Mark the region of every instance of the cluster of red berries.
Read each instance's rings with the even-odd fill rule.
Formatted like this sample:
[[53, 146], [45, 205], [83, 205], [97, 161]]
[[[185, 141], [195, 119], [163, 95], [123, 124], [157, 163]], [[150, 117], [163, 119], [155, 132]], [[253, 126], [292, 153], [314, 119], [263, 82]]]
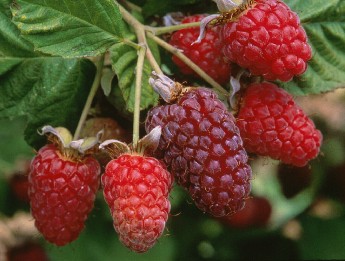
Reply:
[[[243, 68], [248, 69], [252, 75], [263, 76], [265, 80], [274, 80], [289, 81], [295, 76], [303, 74], [307, 67], [307, 62], [311, 57], [311, 48], [307, 42], [307, 36], [300, 23], [298, 15], [289, 8], [286, 4], [279, 0], [246, 0], [244, 4], [230, 10], [221, 10], [221, 16], [209, 22], [217, 25], [208, 28], [202, 40], [196, 42], [199, 34], [199, 28], [189, 28], [180, 30], [172, 34], [170, 43], [181, 51], [202, 69], [222, 85], [230, 80], [231, 70], [231, 63], [235, 63]], [[184, 74], [194, 74], [192, 70], [174, 55], [173, 60]], [[194, 15], [184, 19], [181, 23], [188, 23], [200, 21], [206, 15]], [[213, 0], [218, 3], [223, 0]]]
[[[159, 125], [162, 129], [162, 135], [156, 157], [162, 159], [176, 180], [177, 184], [185, 188], [199, 209], [216, 217], [228, 217], [242, 208], [250, 193], [251, 168], [248, 163], [247, 152], [270, 157], [298, 167], [306, 166], [309, 161], [318, 155], [322, 140], [322, 134], [294, 101], [292, 96], [275, 84], [267, 82], [244, 84], [238, 104], [239, 108], [234, 117], [211, 89], [185, 87], [163, 75], [154, 74], [150, 83], [168, 104], [157, 106], [149, 111], [146, 121], [147, 133]], [[196, 64], [220, 83], [230, 80], [231, 62], [249, 70], [251, 75], [261, 76], [264, 80], [276, 80], [287, 81], [305, 72], [307, 62], [311, 57], [311, 49], [307, 42], [307, 37], [298, 17], [286, 4], [278, 0], [249, 1], [235, 9], [223, 13], [213, 22], [216, 26], [207, 29], [203, 39], [196, 42], [199, 31], [194, 28], [182, 29], [174, 33], [171, 37], [170, 43], [179, 49]], [[193, 72], [174, 55], [172, 60], [179, 66], [182, 73], [189, 74]], [[202, 14], [185, 18], [182, 23], [198, 21], [204, 17]]]
[[[132, 150], [124, 143], [115, 140], [108, 140], [99, 145], [100, 137], [84, 139], [73, 141], [70, 132], [64, 128], [45, 126], [41, 134], [47, 134], [51, 143], [46, 145], [39, 150], [31, 163], [29, 177], [29, 187], [28, 192], [30, 200], [31, 210], [37, 228], [48, 241], [56, 245], [61, 246], [68, 244], [77, 238], [84, 227], [85, 220], [93, 208], [96, 195], [101, 183], [103, 188], [104, 196], [114, 221], [114, 227], [122, 243], [133, 251], [140, 253], [145, 252], [153, 246], [164, 231], [170, 210], [170, 204], [168, 196], [173, 184], [173, 178], [166, 169], [164, 164], [152, 157], [145, 156], [141, 153]], [[100, 179], [101, 166], [95, 158], [98, 152], [98, 146], [104, 148], [111, 145], [115, 141], [115, 145], [109, 150], [113, 152], [117, 149], [119, 153], [113, 155], [118, 158], [112, 160], [106, 165], [105, 172]], [[123, 145], [123, 149], [116, 148]]]
[[[133, 251], [144, 252], [151, 248], [162, 234], [170, 211], [169, 195], [174, 180], [186, 189], [199, 209], [216, 217], [226, 218], [242, 209], [250, 193], [251, 172], [247, 152], [268, 156], [296, 166], [304, 166], [319, 153], [322, 136], [313, 123], [295, 103], [291, 95], [273, 83], [266, 82], [249, 84], [243, 89], [236, 118], [231, 114], [223, 102], [219, 100], [215, 92], [206, 88], [185, 87], [163, 75], [154, 74], [149, 82], [168, 104], [157, 106], [149, 111], [145, 125], [148, 135], [130, 148], [127, 144], [114, 140], [106, 140], [99, 147], [108, 151], [116, 157], [107, 164], [100, 180], [101, 166], [93, 156], [100, 139], [72, 141], [71, 135], [65, 130], [48, 126], [42, 131], [53, 142], [40, 149], [32, 162], [29, 177], [29, 194], [32, 213], [37, 227], [47, 240], [59, 246], [67, 244], [76, 239], [83, 228], [85, 221], [93, 206], [97, 190], [102, 184], [104, 196], [114, 221], [113, 225], [122, 243]], [[180, 49], [219, 83], [226, 83], [230, 79], [231, 63], [236, 63], [254, 75], [259, 75], [266, 79], [287, 81], [306, 70], [306, 62], [312, 57], [306, 35], [298, 20], [298, 16], [279, 0], [256, 0], [222, 14], [213, 22], [216, 26], [207, 30], [205, 38], [192, 45], [199, 33], [194, 29], [182, 29], [171, 36], [171, 43]], [[181, 67], [181, 71], [188, 74], [191, 70], [175, 57], [174, 61]], [[184, 19], [183, 23], [198, 21], [204, 17], [199, 15]], [[141, 152], [145, 146], [150, 147], [150, 154]]]
[[[290, 81], [293, 77], [303, 74], [307, 67], [307, 62], [311, 57], [311, 49], [308, 43], [306, 34], [300, 23], [298, 15], [280, 0], [249, 0], [238, 7], [227, 11], [222, 9], [220, 16], [209, 22], [209, 27], [216, 24], [205, 32], [205, 38], [194, 44], [200, 29], [194, 28], [183, 29], [174, 33], [169, 42], [182, 51], [188, 57], [208, 73], [210, 70], [215, 73], [211, 75], [220, 83], [225, 79], [230, 80], [231, 69], [225, 74], [224, 66], [230, 68], [232, 62], [247, 70], [251, 75], [260, 76], [266, 80], [273, 80]], [[241, 95], [238, 104], [239, 109], [236, 114], [236, 123], [239, 129], [246, 151], [280, 160], [285, 163], [300, 167], [304, 166], [319, 153], [322, 137], [321, 133], [316, 129], [314, 124], [294, 101], [292, 96], [275, 84], [267, 82], [249, 84], [242, 86]], [[186, 18], [183, 22], [200, 20], [200, 14]], [[173, 60], [179, 67], [183, 63], [174, 56]], [[222, 0], [215, 0], [219, 6], [225, 6]], [[185, 68], [181, 66], [181, 72], [186, 72]]]

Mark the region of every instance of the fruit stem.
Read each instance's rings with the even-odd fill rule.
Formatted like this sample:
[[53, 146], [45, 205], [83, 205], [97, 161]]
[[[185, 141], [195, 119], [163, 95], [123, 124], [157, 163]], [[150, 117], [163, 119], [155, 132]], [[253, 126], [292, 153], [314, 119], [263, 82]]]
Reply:
[[161, 39], [150, 32], [147, 32], [147, 36], [153, 40], [159, 45], [163, 48], [175, 55], [187, 65], [192, 69], [202, 78], [214, 88], [224, 95], [228, 97], [228, 92], [219, 84], [204, 71], [197, 65], [186, 56], [178, 49]]
[[198, 27], [200, 26], [200, 22], [191, 22], [193, 23], [178, 24], [180, 25], [167, 26], [159, 27], [145, 26], [145, 30], [148, 32], [150, 32], [154, 35], [159, 35], [172, 32], [179, 30], [189, 28]]
[[141, 48], [142, 47], [138, 44], [134, 42], [132, 42], [132, 41], [125, 38], [123, 39], [123, 43], [124, 43], [132, 47], [137, 50], [140, 50]]
[[88, 96], [81, 115], [75, 132], [73, 138], [73, 140], [78, 140], [83, 126], [86, 119], [91, 106], [92, 102], [100, 84], [102, 73], [103, 66], [104, 62], [104, 55], [101, 55], [96, 62], [96, 69], [97, 69], [95, 77]]
[[139, 131], [140, 119], [140, 110], [141, 94], [142, 78], [143, 72], [143, 68], [145, 56], [147, 49], [145, 44], [143, 43], [144, 44], [139, 44], [141, 47], [138, 52], [138, 57], [136, 69], [135, 93], [135, 103], [134, 107], [133, 126], [133, 148], [136, 149], [139, 139], [140, 135]]
[[128, 1], [123, 0], [121, 1], [123, 5], [129, 9], [140, 13], [142, 12], [142, 8]]
[[[136, 36], [137, 36], [138, 40], [138, 42], [148, 46], [147, 43], [145, 32], [145, 28], [143, 24], [141, 23], [134, 17], [124, 8], [120, 5], [119, 4], [119, 8], [123, 18], [130, 26], [134, 28]], [[151, 48], [147, 48], [146, 53], [146, 57], [148, 60], [153, 69], [154, 70], [159, 73], [163, 73], [159, 65], [153, 55], [150, 49]]]

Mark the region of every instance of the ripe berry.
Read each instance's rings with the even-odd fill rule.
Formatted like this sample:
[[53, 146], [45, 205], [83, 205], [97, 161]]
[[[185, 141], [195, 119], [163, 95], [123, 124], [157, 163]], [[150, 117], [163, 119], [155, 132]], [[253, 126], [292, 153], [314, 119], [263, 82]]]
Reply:
[[157, 126], [163, 127], [158, 151], [171, 171], [175, 176], [178, 184], [187, 189], [198, 208], [215, 216], [224, 216], [239, 210], [244, 206], [244, 199], [248, 197], [250, 190], [251, 169], [247, 162], [248, 158], [243, 146], [239, 131], [234, 122], [235, 120], [214, 92], [206, 88], [197, 88], [181, 95], [175, 104], [156, 107], [150, 110], [146, 122], [146, 131], [148, 132]]
[[[208, 29], [203, 39], [198, 43], [193, 43], [197, 40], [199, 33], [199, 27], [182, 29], [173, 33], [169, 42], [170, 44], [183, 51], [183, 53], [214, 79], [221, 84], [225, 84], [230, 81], [231, 68], [230, 64], [224, 56], [222, 52], [223, 44], [219, 36], [220, 27], [215, 27]], [[181, 72], [187, 75], [191, 75], [198, 76], [195, 72], [176, 56], [172, 56], [172, 61], [178, 66]], [[193, 16], [189, 16], [182, 20], [182, 23], [199, 22], [206, 15], [195, 15]]]
[[262, 75], [267, 80], [274, 80], [289, 81], [296, 75], [300, 75], [304, 73], [307, 67], [307, 62], [311, 57], [311, 48], [307, 42], [307, 36], [300, 22], [298, 15], [294, 12], [283, 2], [279, 0], [257, 0], [246, 10], [242, 13], [236, 21], [226, 23], [223, 28], [224, 54], [231, 61], [236, 63], [244, 68], [248, 68], [253, 75]]
[[309, 161], [317, 156], [319, 152], [322, 140], [322, 135], [320, 131], [316, 129], [312, 120], [306, 116], [302, 110], [294, 101], [292, 96], [284, 90], [271, 83], [265, 82], [252, 84], [247, 88], [242, 99], [237, 119], [237, 124], [240, 130], [244, 143], [245, 148], [249, 152], [265, 156], [269, 156], [274, 159], [278, 159], [287, 164], [291, 164], [300, 167], [305, 166]]
[[46, 240], [59, 246], [67, 244], [76, 239], [84, 227], [84, 223], [93, 207], [95, 196], [99, 186], [100, 165], [93, 157], [87, 157], [78, 160], [74, 160], [67, 157], [53, 144], [48, 144], [40, 149], [31, 164], [31, 170], [29, 176], [29, 195], [32, 214], [35, 220], [35, 224], [38, 230], [42, 233]]
[[232, 227], [244, 229], [244, 228], [257, 227], [264, 227], [268, 222], [271, 215], [272, 209], [270, 202], [266, 198], [260, 197], [247, 198], [245, 207], [236, 213], [232, 215], [226, 216], [219, 220]]
[[104, 187], [104, 196], [106, 201], [110, 208], [114, 223], [114, 228], [120, 237], [120, 241], [127, 247], [132, 250], [139, 253], [145, 252], [152, 247], [163, 233], [170, 209], [170, 203], [168, 199], [168, 195], [172, 187], [172, 177], [162, 164], [155, 158], [137, 155], [127, 154], [123, 154], [119, 157], [109, 162], [106, 167], [105, 173], [102, 177], [102, 183]]

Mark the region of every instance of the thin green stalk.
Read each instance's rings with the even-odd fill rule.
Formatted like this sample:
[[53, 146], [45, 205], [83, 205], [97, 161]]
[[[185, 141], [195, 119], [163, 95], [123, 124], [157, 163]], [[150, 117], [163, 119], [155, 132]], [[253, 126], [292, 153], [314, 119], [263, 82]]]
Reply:
[[121, 41], [124, 41], [122, 42], [132, 47], [137, 50], [140, 50], [141, 46], [140, 45], [125, 38]]
[[[138, 42], [143, 44], [147, 46], [147, 42], [145, 32], [145, 28], [143, 24], [141, 23], [126, 10], [126, 9], [119, 5], [119, 8], [123, 18], [132, 28], [134, 28], [136, 34], [138, 39]], [[154, 70], [158, 73], [162, 74], [162, 72], [159, 65], [153, 55], [149, 47], [148, 49], [147, 47], [146, 56], [149, 62], [153, 69]]]
[[138, 52], [138, 57], [136, 69], [135, 93], [135, 104], [134, 108], [133, 127], [133, 147], [136, 148], [140, 137], [139, 129], [140, 121], [140, 111], [141, 91], [142, 82], [143, 68], [146, 51], [147, 49], [145, 45], [142, 45]]
[[200, 22], [195, 22], [191, 23], [188, 23], [176, 25], [171, 26], [155, 27], [149, 26], [145, 26], [145, 30], [148, 32], [150, 32], [155, 35], [159, 35], [172, 32], [179, 30], [189, 28], [198, 27], [200, 26]]
[[214, 88], [216, 89], [223, 94], [227, 96], [228, 92], [219, 84], [204, 71], [197, 65], [181, 52], [180, 50], [169, 44], [163, 40], [149, 32], [147, 32], [147, 36], [152, 39], [159, 45], [163, 48], [175, 55], [187, 65], [192, 69], [202, 78], [207, 82]]
[[103, 55], [97, 60], [96, 65], [97, 71], [90, 91], [85, 104], [80, 118], [75, 132], [74, 135], [73, 140], [75, 140], [79, 139], [80, 134], [85, 121], [89, 112], [92, 102], [100, 84], [102, 74], [102, 70], [104, 62], [104, 55]]
[[128, 1], [121, 1], [125, 7], [126, 6], [128, 9], [138, 12], [142, 12], [142, 8]]

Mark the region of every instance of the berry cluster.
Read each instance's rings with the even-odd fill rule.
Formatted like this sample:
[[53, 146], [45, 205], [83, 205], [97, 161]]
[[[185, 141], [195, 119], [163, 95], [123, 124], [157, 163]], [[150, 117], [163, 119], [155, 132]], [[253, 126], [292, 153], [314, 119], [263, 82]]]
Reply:
[[[209, 75], [221, 84], [228, 82], [231, 73], [230, 62], [236, 63], [241, 67], [249, 70], [252, 75], [263, 76], [265, 80], [274, 80], [289, 81], [295, 76], [303, 74], [307, 68], [307, 61], [311, 59], [311, 48], [307, 41], [307, 36], [300, 23], [298, 15], [289, 8], [286, 4], [279, 0], [248, 0], [243, 4], [236, 8], [221, 10], [221, 16], [208, 23], [214, 25], [205, 32], [202, 39], [197, 41], [199, 30], [195, 28], [182, 29], [171, 35], [170, 44], [179, 49]], [[193, 74], [193, 71], [174, 55], [173, 60], [184, 74]], [[194, 15], [184, 19], [181, 23], [189, 23], [201, 20], [204, 15]], [[218, 3], [225, 0], [213, 0]]]
[[[322, 140], [321, 133], [287, 92], [268, 80], [288, 81], [304, 72], [311, 57], [311, 49], [307, 42], [307, 37], [296, 14], [280, 0], [248, 0], [243, 4], [230, 9], [220, 0], [214, 0], [221, 9], [220, 15], [211, 19], [201, 14], [185, 18], [182, 23], [208, 20], [206, 31], [193, 28], [179, 30], [171, 36], [170, 43], [179, 49], [210, 76], [221, 84], [227, 84], [231, 77], [231, 63], [235, 63], [244, 70], [248, 70], [249, 75], [261, 76], [261, 82], [250, 77], [246, 82], [236, 79], [239, 86], [238, 110], [232, 114], [214, 91], [208, 88], [186, 87], [161, 74], [153, 73], [149, 81], [154, 90], [159, 93], [166, 103], [153, 108], [148, 112], [145, 127], [147, 134], [144, 138], [129, 145], [117, 140], [106, 140], [101, 143], [101, 133], [94, 133], [97, 137], [73, 141], [70, 133], [65, 129], [46, 126], [42, 129], [42, 134], [46, 134], [51, 143], [41, 148], [31, 163], [29, 177], [29, 195], [32, 214], [37, 228], [49, 242], [62, 246], [76, 239], [84, 227], [84, 223], [93, 206], [98, 188], [102, 185], [104, 197], [113, 219], [113, 225], [123, 245], [140, 254], [149, 250], [163, 233], [170, 211], [169, 195], [174, 181], [187, 190], [194, 203], [200, 210], [220, 219], [239, 226], [254, 225], [266, 225], [272, 207], [265, 201], [251, 200], [246, 209], [235, 217], [235, 213], [241, 210], [250, 196], [252, 173], [247, 153], [267, 156], [298, 167], [306, 166], [310, 160], [318, 156]], [[114, 138], [122, 132], [108, 119], [104, 119], [100, 122], [90, 122], [84, 130], [94, 130], [100, 123], [105, 129], [104, 134]], [[195, 74], [175, 55], [173, 60], [184, 74]], [[258, 220], [253, 217], [263, 210], [267, 213]], [[99, 152], [107, 152], [107, 158]], [[105, 173], [99, 178], [103, 167]]]
[[[190, 39], [197, 29], [183, 29], [173, 34], [171, 38], [171, 43], [178, 48], [183, 50], [186, 55], [208, 73], [212, 69], [216, 68], [218, 73], [222, 73], [221, 67], [207, 61], [206, 57], [211, 57], [216, 61], [230, 61], [248, 71], [249, 75], [260, 76], [264, 80], [274, 80], [289, 81], [295, 76], [303, 74], [307, 67], [307, 62], [311, 57], [311, 48], [307, 41], [307, 36], [300, 23], [298, 15], [280, 0], [248, 0], [237, 6], [231, 1], [215, 0], [220, 10], [220, 15], [215, 18], [211, 16], [203, 19], [200, 36]], [[322, 135], [312, 121], [294, 101], [292, 96], [275, 84], [264, 81], [260, 83], [243, 84], [238, 77], [236, 79], [232, 78], [242, 88], [238, 102], [238, 110], [235, 114], [236, 120], [246, 151], [280, 160], [284, 163], [302, 167], [318, 155], [322, 141]], [[185, 19], [184, 21], [197, 21], [201, 16], [195, 15]], [[203, 53], [207, 46], [208, 53], [205, 57], [201, 56], [195, 58], [195, 53]], [[212, 43], [208, 41], [210, 33], [216, 38]], [[225, 79], [230, 75], [223, 73]], [[209, 68], [202, 67], [208, 63]], [[187, 71], [181, 67], [181, 72]], [[214, 79], [220, 79], [219, 74]], [[218, 37], [214, 35], [218, 31]], [[176, 62], [176, 57], [172, 60]]]
[[[99, 175], [102, 168], [95, 157], [98, 153], [98, 143], [100, 142], [100, 132], [95, 138], [91, 138], [72, 141], [72, 137], [67, 129], [59, 127], [44, 126], [42, 133], [47, 134], [49, 139], [52, 143], [46, 145], [39, 150], [31, 163], [28, 192], [30, 200], [31, 210], [37, 228], [48, 241], [56, 245], [61, 246], [68, 244], [77, 238], [84, 227], [85, 220], [93, 207], [96, 194], [100, 185]], [[153, 246], [164, 231], [170, 210], [170, 204], [168, 196], [173, 184], [173, 178], [166, 169], [164, 164], [152, 157], [145, 156], [143, 151], [131, 149], [124, 143], [114, 140], [105, 140], [99, 147], [103, 149], [116, 158], [109, 161], [101, 178], [105, 201], [109, 206], [114, 222], [114, 227], [122, 243], [133, 251], [140, 253], [145, 252]], [[137, 146], [151, 149], [158, 146], [159, 140], [154, 140], [160, 137], [160, 128], [155, 128], [153, 132], [139, 141]]]

